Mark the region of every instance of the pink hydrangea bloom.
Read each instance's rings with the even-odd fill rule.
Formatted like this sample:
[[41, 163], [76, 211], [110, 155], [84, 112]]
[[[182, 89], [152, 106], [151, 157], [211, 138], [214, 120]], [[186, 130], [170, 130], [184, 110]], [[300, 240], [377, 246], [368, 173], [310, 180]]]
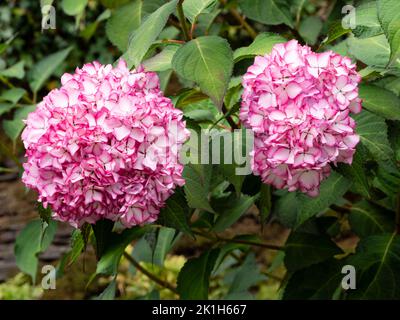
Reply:
[[256, 57], [253, 65], [249, 67], [243, 78], [243, 91], [240, 117], [246, 127], [254, 131], [255, 136], [254, 149], [252, 153], [252, 168], [254, 173], [261, 176], [263, 182], [271, 184], [277, 188], [286, 188], [290, 191], [299, 190], [311, 196], [318, 196], [320, 181], [330, 174], [330, 163], [342, 162], [351, 164], [356, 145], [359, 141], [359, 137], [355, 132], [355, 122], [349, 115], [350, 111], [356, 113], [361, 112], [361, 102], [358, 96], [358, 84], [361, 79], [350, 59], [330, 51], [322, 53], [315, 53], [307, 46], [300, 46], [297, 41], [293, 40], [283, 44], [276, 44], [270, 54]]
[[62, 88], [52, 90], [28, 117], [22, 136], [28, 161], [24, 165], [25, 170], [22, 179], [27, 186], [37, 191], [44, 206], [51, 205], [55, 219], [68, 222], [74, 226], [81, 226], [84, 222], [93, 223], [103, 218], [121, 222], [127, 227], [155, 221], [161, 208], [176, 186], [182, 186], [184, 182], [182, 175], [183, 166], [178, 162], [178, 155], [182, 145], [189, 135], [182, 117], [182, 112], [174, 108], [170, 99], [164, 97], [159, 87], [159, 79], [155, 73], [145, 72], [141, 69], [131, 72], [127, 68], [125, 62], [121, 60], [116, 68], [95, 62], [84, 65], [82, 69], [77, 68], [74, 74], [64, 74], [61, 79]]

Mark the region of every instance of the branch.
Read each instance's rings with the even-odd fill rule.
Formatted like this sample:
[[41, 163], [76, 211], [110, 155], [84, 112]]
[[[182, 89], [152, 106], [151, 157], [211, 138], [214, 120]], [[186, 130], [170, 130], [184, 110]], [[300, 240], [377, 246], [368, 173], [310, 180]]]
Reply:
[[397, 196], [397, 202], [396, 219], [396, 233], [399, 234], [400, 234], [400, 191]]
[[231, 238], [227, 238], [216, 235], [213, 238], [211, 235], [196, 231], [193, 231], [193, 233], [202, 237], [206, 238], [210, 240], [214, 240], [218, 241], [223, 242], [235, 243], [261, 247], [272, 250], [284, 251], [284, 247], [276, 245], [259, 242], [248, 240], [244, 240]]
[[181, 25], [182, 31], [184, 35], [185, 41], [190, 41], [190, 37], [188, 28], [184, 14], [183, 9], [183, 4], [184, 0], [179, 0], [177, 7], [177, 11], [179, 20]]
[[130, 254], [125, 251], [123, 254], [124, 256], [133, 266], [150, 279], [162, 287], [163, 287], [178, 295], [179, 295], [178, 291], [177, 290], [173, 285], [168, 282], [161, 279], [141, 266], [139, 262], [134, 259]]
[[222, 104], [222, 111], [225, 116], [225, 117], [227, 121], [233, 130], [234, 129], [238, 129], [238, 127], [237, 125], [233, 120], [231, 116], [230, 114], [229, 116], [229, 112], [226, 107], [225, 104]]
[[[257, 32], [252, 28], [250, 24], [247, 23], [244, 17], [240, 15], [238, 11], [234, 8], [230, 8], [228, 9], [231, 15], [239, 22], [241, 26], [243, 26], [252, 38], [255, 39], [257, 36]], [[225, 0], [220, 0], [221, 4], [225, 6], [227, 3], [227, 1]]]

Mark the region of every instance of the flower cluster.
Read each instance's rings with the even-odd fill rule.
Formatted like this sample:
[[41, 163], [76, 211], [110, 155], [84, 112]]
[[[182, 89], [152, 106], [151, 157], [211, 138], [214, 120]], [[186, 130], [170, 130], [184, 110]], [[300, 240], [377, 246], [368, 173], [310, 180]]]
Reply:
[[263, 182], [273, 185], [277, 188], [286, 188], [290, 191], [299, 190], [311, 196], [318, 196], [320, 181], [330, 173], [330, 164], [340, 162], [351, 163], [359, 137], [354, 131], [356, 122], [349, 116], [350, 111], [356, 113], [361, 112], [361, 102], [358, 96], [358, 84], [361, 79], [350, 59], [330, 51], [322, 53], [315, 53], [307, 46], [300, 46], [297, 41], [293, 40], [283, 44], [276, 44], [269, 55], [256, 57], [253, 65], [249, 67], [243, 78], [244, 89], [240, 117], [246, 127], [255, 133], [254, 149], [252, 153], [252, 167], [255, 174], [261, 176]]
[[36, 190], [44, 206], [51, 205], [55, 219], [68, 222], [74, 226], [81, 226], [84, 222], [92, 223], [103, 218], [122, 222], [126, 227], [156, 221], [160, 209], [176, 187], [184, 184], [182, 173], [183, 167], [178, 161], [178, 154], [189, 133], [182, 118], [182, 112], [174, 108], [170, 99], [164, 97], [159, 87], [159, 80], [156, 74], [139, 69], [131, 73], [121, 59], [116, 68], [95, 62], [84, 65], [82, 69], [77, 68], [74, 74], [64, 74], [61, 79], [62, 88], [52, 90], [28, 117], [22, 136], [28, 161], [24, 165], [23, 182], [29, 187]]

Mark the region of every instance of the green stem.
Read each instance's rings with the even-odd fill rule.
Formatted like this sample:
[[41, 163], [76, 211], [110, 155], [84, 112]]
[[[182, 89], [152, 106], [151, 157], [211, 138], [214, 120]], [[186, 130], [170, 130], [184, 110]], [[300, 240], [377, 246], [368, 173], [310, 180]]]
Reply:
[[225, 105], [224, 103], [222, 106], [222, 111], [224, 115], [224, 117], [226, 117], [227, 122], [228, 122], [232, 129], [237, 129], [238, 127], [236, 123], [234, 122]]
[[399, 234], [400, 234], [400, 191], [397, 196], [397, 202], [396, 219], [396, 233]]
[[138, 270], [145, 275], [150, 279], [162, 287], [163, 287], [178, 295], [179, 295], [178, 291], [177, 290], [173, 285], [168, 282], [161, 279], [141, 266], [139, 262], [134, 259], [129, 253], [125, 252], [123, 254], [126, 259]]
[[184, 14], [183, 9], [183, 4], [184, 0], [179, 0], [177, 7], [177, 11], [179, 20], [181, 25], [182, 31], [183, 32], [185, 41], [190, 41], [190, 37], [188, 28]]
[[249, 34], [251, 38], [255, 39], [257, 36], [257, 32], [248, 24], [243, 16], [241, 16], [237, 10], [233, 8], [230, 8], [229, 11], [234, 18], [244, 27]]
[[266, 243], [247, 240], [235, 239], [231, 238], [227, 238], [216, 235], [213, 238], [211, 235], [204, 233], [196, 231], [193, 231], [193, 233], [202, 237], [207, 238], [207, 239], [216, 241], [233, 243], [242, 244], [261, 247], [272, 250], [284, 251], [284, 247], [279, 246], [270, 244], [266, 244]]

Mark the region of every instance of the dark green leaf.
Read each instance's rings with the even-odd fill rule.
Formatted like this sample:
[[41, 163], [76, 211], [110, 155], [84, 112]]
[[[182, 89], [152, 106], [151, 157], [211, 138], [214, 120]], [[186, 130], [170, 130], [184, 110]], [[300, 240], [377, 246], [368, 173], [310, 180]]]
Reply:
[[223, 231], [229, 227], [239, 219], [254, 203], [258, 196], [258, 195], [251, 197], [243, 194], [240, 198], [235, 198], [235, 200], [229, 201], [229, 203], [225, 205], [223, 210], [218, 213], [220, 213], [217, 219], [213, 228], [214, 232], [219, 232]]
[[177, 189], [173, 195], [167, 200], [165, 207], [161, 209], [158, 221], [162, 225], [170, 227], [175, 228], [183, 232], [188, 234], [192, 234], [189, 224], [190, 211], [185, 199], [185, 198], [181, 189]]
[[293, 232], [288, 239], [285, 245], [285, 257], [284, 261], [286, 267], [289, 272], [294, 272], [300, 269], [306, 268], [329, 259], [338, 254], [343, 253], [329, 237], [322, 235], [316, 235], [307, 233]]
[[178, 276], [177, 285], [177, 289], [180, 295], [180, 298], [186, 300], [203, 300], [208, 298], [208, 295], [210, 276], [213, 269], [219, 253], [219, 249], [215, 249], [213, 250], [209, 250], [203, 253], [200, 257], [189, 259], [182, 268]]
[[361, 141], [365, 147], [369, 150], [376, 160], [387, 160], [393, 156], [393, 152], [391, 148], [387, 136], [387, 126], [384, 119], [369, 112], [364, 109], [361, 113], [353, 116], [357, 124], [356, 128], [356, 132], [360, 135]]
[[386, 210], [381, 207], [375, 205], [364, 200], [363, 200], [351, 206], [351, 212], [349, 216], [349, 222], [352, 229], [359, 237], [363, 238], [371, 235], [383, 233], [393, 231], [394, 227], [392, 221], [394, 221], [394, 217], [390, 217], [386, 211]]
[[[133, 240], [137, 239], [143, 235], [149, 228], [145, 226], [143, 227], [133, 227], [133, 228], [124, 230], [122, 233], [118, 234], [114, 232], [110, 232], [108, 227], [103, 231], [108, 233], [108, 235], [105, 234], [101, 236], [104, 242], [102, 245], [103, 249], [100, 256], [100, 259], [97, 264], [96, 273], [98, 274], [115, 275], [117, 272], [118, 265], [122, 255], [126, 248]], [[98, 231], [95, 231], [95, 234], [99, 235]], [[93, 230], [96, 230], [95, 226]]]
[[354, 299], [400, 299], [400, 274], [398, 271], [400, 263], [400, 236], [395, 233], [391, 234], [385, 234], [375, 235], [362, 239], [359, 244], [355, 255], [349, 258], [348, 264], [353, 265], [357, 271], [357, 288], [349, 293], [349, 298]]
[[312, 198], [300, 193], [289, 193], [279, 198], [274, 211], [277, 213], [279, 220], [287, 226], [296, 228], [312, 217], [327, 210], [329, 206], [339, 200], [349, 188], [351, 185], [351, 181], [350, 181], [338, 173], [333, 171], [329, 177], [321, 183], [320, 189], [320, 193], [318, 197]]
[[266, 184], [262, 184], [260, 192], [260, 195], [258, 203], [258, 208], [260, 212], [261, 224], [265, 223], [269, 216], [271, 212], [272, 202], [271, 186]]
[[344, 275], [341, 274], [341, 270], [345, 263], [334, 259], [330, 259], [322, 263], [316, 264], [298, 271], [291, 275], [285, 287], [283, 298], [284, 300], [303, 299], [307, 299], [314, 300], [312, 299], [323, 300], [332, 299], [336, 290], [338, 289], [341, 284], [342, 279]]
[[212, 175], [212, 165], [194, 164], [190, 163], [185, 166], [183, 173], [183, 176], [186, 181], [184, 188], [186, 198], [190, 207], [193, 208], [203, 209], [210, 212], [214, 211], [210, 205], [208, 198], [210, 189], [210, 183]]

